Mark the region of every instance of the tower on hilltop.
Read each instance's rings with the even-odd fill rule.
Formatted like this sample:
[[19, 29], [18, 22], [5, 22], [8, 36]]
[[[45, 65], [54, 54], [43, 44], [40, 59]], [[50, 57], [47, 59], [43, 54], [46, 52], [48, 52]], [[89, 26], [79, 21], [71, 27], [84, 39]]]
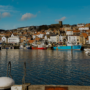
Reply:
[[59, 21], [59, 25], [62, 26], [62, 21]]

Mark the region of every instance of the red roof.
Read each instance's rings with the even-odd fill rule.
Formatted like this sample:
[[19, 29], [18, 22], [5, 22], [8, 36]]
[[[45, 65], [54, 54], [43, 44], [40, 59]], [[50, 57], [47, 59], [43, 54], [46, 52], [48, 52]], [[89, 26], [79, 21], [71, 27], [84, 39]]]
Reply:
[[80, 30], [73, 30], [74, 33], [80, 32]]
[[36, 40], [30, 40], [27, 42], [32, 43]]
[[82, 33], [82, 34], [86, 39], [88, 35], [87, 34], [87, 33]]

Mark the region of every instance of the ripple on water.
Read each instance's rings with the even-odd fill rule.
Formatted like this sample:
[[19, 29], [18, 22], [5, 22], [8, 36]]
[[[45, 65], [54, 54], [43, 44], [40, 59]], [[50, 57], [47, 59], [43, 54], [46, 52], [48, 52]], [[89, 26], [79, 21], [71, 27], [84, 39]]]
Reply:
[[89, 82], [90, 76], [90, 56], [86, 56], [84, 52], [80, 51], [73, 50], [73, 57], [70, 50], [65, 51], [65, 50], [58, 51], [46, 50], [3, 50], [1, 51], [0, 52], [0, 76], [6, 76], [7, 74], [7, 65], [8, 61], [11, 61], [11, 75], [13, 76], [13, 80], [14, 78], [16, 84], [20, 84], [22, 83], [22, 79], [24, 74], [24, 71], [23, 66], [25, 61], [26, 63], [26, 75], [25, 79], [26, 83], [30, 83], [34, 85], [35, 84], [48, 84], [65, 85], [90, 85], [90, 80]]

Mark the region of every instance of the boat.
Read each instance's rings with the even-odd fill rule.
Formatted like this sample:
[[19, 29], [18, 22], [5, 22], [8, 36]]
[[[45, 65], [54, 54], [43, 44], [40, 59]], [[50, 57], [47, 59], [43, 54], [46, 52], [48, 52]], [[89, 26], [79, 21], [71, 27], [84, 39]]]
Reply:
[[90, 56], [90, 48], [85, 48], [84, 50], [86, 54]]
[[48, 48], [40, 46], [36, 47], [32, 46], [32, 49], [37, 49], [46, 50]]
[[36, 45], [34, 46], [33, 44], [32, 49], [37, 49], [46, 50], [47, 48], [42, 44], [38, 45]]
[[6, 49], [9, 49], [9, 47], [6, 47]]
[[31, 46], [30, 45], [26, 45], [26, 49], [31, 49]]
[[90, 51], [90, 48], [85, 48], [84, 51]]
[[53, 47], [54, 50], [71, 50], [72, 49], [77, 50], [81, 50], [82, 45], [73, 45], [71, 46], [61, 46]]
[[20, 45], [20, 49], [23, 49], [24, 48], [23, 45]]

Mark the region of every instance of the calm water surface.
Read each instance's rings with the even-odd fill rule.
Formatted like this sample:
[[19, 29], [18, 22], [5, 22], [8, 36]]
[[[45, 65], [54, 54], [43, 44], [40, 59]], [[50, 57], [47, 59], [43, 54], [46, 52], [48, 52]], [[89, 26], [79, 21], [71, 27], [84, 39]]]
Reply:
[[23, 67], [24, 62], [26, 62], [26, 74], [25, 81], [26, 83], [30, 83], [34, 85], [35, 84], [46, 84], [65, 85], [90, 85], [90, 56], [88, 56], [83, 52], [85, 51], [80, 51], [74, 50], [73, 53], [73, 57], [70, 50], [64, 51], [65, 50], [60, 51], [44, 50], [7, 50], [8, 51], [4, 50], [0, 51], [0, 76], [6, 76], [7, 74], [7, 64], [10, 60], [12, 65], [11, 70], [11, 74], [13, 78], [14, 79], [16, 84], [22, 84], [22, 79], [24, 74]]

